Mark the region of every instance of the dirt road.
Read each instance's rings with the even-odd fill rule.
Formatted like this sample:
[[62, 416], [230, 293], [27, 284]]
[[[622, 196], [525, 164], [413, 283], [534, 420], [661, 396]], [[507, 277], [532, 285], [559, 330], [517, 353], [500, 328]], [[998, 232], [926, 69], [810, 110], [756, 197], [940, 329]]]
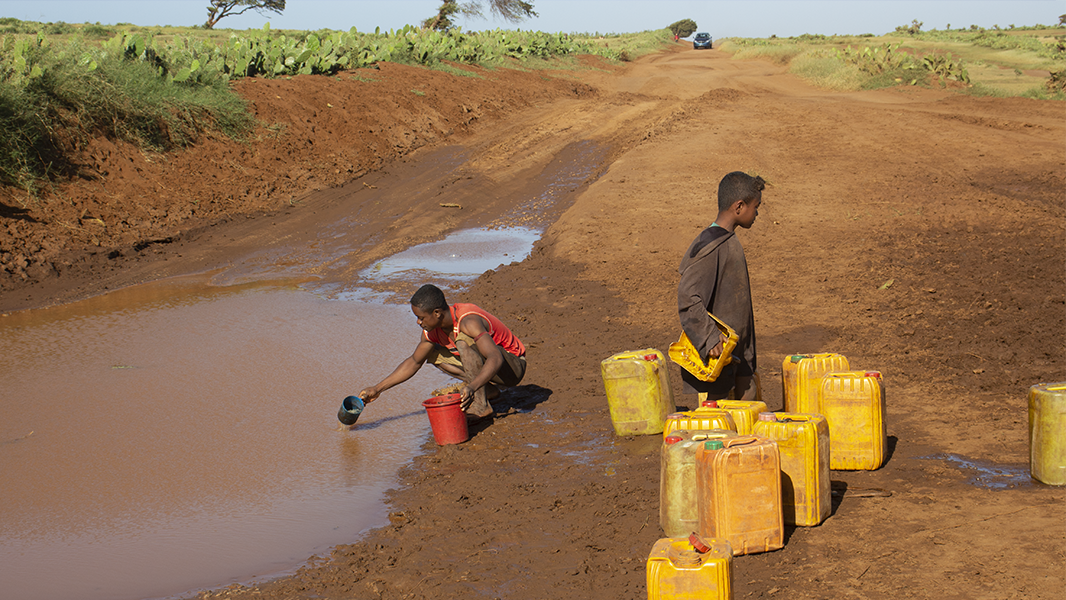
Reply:
[[[678, 334], [675, 298], [680, 253], [713, 218], [716, 183], [730, 170], [756, 172], [771, 182], [754, 228], [740, 233], [751, 275], [764, 397], [772, 409], [781, 409], [780, 364], [788, 353], [822, 351], [844, 352], [856, 368], [882, 370], [886, 380], [891, 455], [885, 467], [875, 472], [835, 472], [834, 514], [820, 527], [790, 529], [783, 550], [734, 560], [735, 597], [846, 598], [1061, 598], [1066, 581], [1065, 491], [1032, 483], [1028, 477], [1026, 389], [1039, 381], [1066, 380], [1066, 177], [1066, 124], [1061, 103], [969, 97], [918, 87], [845, 94], [818, 91], [769, 63], [734, 61], [718, 51], [694, 52], [678, 47], [622, 67], [507, 78], [506, 105], [498, 115], [426, 141], [426, 147], [364, 177], [345, 189], [320, 191], [273, 215], [177, 236], [110, 270], [109, 286], [202, 266], [254, 248], [284, 248], [306, 225], [359, 211], [354, 233], [374, 242], [317, 273], [337, 279], [382, 255], [466, 224], [537, 219], [554, 222], [527, 261], [484, 274], [464, 298], [497, 313], [527, 343], [530, 359], [525, 384], [500, 397], [500, 416], [460, 447], [433, 447], [403, 471], [403, 485], [391, 495], [391, 524], [282, 580], [201, 594], [206, 598], [644, 598], [644, 563], [658, 530], [659, 437], [617, 439], [611, 431], [598, 362], [619, 350], [667, 346]], [[571, 195], [540, 210], [514, 211], [560, 154], [596, 166]], [[92, 289], [99, 280], [72, 275], [16, 287], [18, 302], [39, 303]], [[291, 122], [325, 126], [295, 103]], [[449, 90], [451, 105], [481, 88]], [[438, 207], [441, 201], [463, 204], [459, 213]], [[391, 66], [382, 71], [398, 81], [406, 74]], [[677, 394], [678, 405], [693, 406], [694, 398]]]

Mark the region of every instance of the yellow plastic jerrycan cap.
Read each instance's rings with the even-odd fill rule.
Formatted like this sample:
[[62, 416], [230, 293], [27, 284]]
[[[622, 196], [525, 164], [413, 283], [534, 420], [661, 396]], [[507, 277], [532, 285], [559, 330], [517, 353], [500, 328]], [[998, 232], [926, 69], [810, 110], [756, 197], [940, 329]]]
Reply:
[[680, 436], [674, 435], [670, 435], [664, 438], [664, 443], [668, 445], [672, 444], [677, 443], [684, 439]]
[[702, 401], [701, 406], [707, 408], [718, 408], [718, 402], [715, 400], [706, 400]]
[[704, 443], [704, 450], [718, 450], [724, 448], [723, 443], [719, 440], [709, 440]]
[[772, 422], [776, 422], [777, 418], [776, 414], [772, 412], [760, 412], [758, 416], [758, 421]]

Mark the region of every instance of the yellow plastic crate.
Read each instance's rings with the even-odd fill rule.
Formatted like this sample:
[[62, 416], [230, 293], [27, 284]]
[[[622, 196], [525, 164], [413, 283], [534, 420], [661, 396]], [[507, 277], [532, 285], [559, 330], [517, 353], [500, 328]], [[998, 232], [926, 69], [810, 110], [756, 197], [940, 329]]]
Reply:
[[725, 366], [730, 365], [733, 359], [732, 353], [738, 341], [738, 334], [730, 327], [712, 314], [708, 313], [715, 323], [720, 332], [726, 336], [720, 356], [705, 363], [685, 332], [682, 333], [678, 341], [670, 345], [668, 349], [668, 354], [672, 361], [701, 381], [712, 382], [716, 380]]

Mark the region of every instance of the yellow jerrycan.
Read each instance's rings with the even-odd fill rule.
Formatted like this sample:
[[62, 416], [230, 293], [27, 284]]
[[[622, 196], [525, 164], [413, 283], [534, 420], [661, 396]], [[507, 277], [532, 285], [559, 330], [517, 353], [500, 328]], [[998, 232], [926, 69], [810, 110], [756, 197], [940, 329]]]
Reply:
[[1041, 383], [1030, 387], [1028, 399], [1029, 415], [1030, 471], [1033, 478], [1045, 484], [1057, 486], [1066, 485], [1066, 382], [1049, 384]]
[[785, 357], [782, 367], [782, 380], [785, 411], [790, 413], [823, 414], [818, 404], [822, 377], [828, 373], [838, 371], [849, 371], [850, 367], [847, 358], [838, 353], [820, 353], [816, 354], [796, 354]]
[[721, 429], [703, 430], [688, 430], [680, 429], [665, 437], [661, 451], [660, 492], [660, 525], [666, 537], [681, 537], [698, 530], [698, 516], [696, 494], [696, 450], [704, 441], [715, 439], [719, 440], [737, 436], [736, 432]]
[[649, 600], [732, 600], [732, 567], [733, 553], [727, 540], [701, 538], [694, 534], [685, 537], [659, 539], [653, 546], [646, 564], [646, 581]]
[[829, 460], [830, 435], [826, 420], [822, 415], [763, 412], [754, 426], [754, 434], [775, 441], [778, 446], [780, 456], [783, 523], [800, 526], [816, 526], [829, 517], [831, 510], [831, 494]]
[[706, 430], [719, 429], [736, 431], [736, 425], [730, 413], [723, 409], [704, 409], [700, 410], [673, 413], [667, 416], [663, 431], [664, 438], [679, 430]]
[[667, 415], [676, 410], [664, 356], [659, 350], [652, 348], [642, 350], [621, 352], [601, 361], [601, 372], [604, 382], [611, 418], [616, 434], [620, 436], [657, 434], [662, 432]]
[[699, 408], [695, 410], [699, 411], [716, 408], [727, 411], [733, 419], [736, 426], [736, 430], [739, 435], [751, 435], [754, 424], [759, 414], [768, 411], [765, 403], [761, 401], [719, 400], [704, 400]]
[[882, 466], [887, 454], [887, 436], [885, 418], [885, 389], [881, 373], [877, 371], [830, 372], [823, 379], [821, 397], [822, 414], [828, 422], [830, 446], [830, 470], [876, 470]]
[[759, 553], [783, 548], [783, 517], [781, 501], [781, 480], [779, 452], [776, 442], [755, 435], [707, 441], [697, 449], [697, 495], [699, 528], [696, 532], [705, 538], [719, 538], [728, 540], [735, 555]]

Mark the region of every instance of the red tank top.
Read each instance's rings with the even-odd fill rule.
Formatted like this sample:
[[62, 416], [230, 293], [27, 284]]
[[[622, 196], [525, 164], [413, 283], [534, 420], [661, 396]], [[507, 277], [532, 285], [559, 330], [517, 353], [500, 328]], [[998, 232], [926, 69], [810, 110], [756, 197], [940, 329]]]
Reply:
[[489, 325], [488, 331], [494, 343], [513, 355], [519, 357], [525, 356], [525, 348], [521, 341], [497, 318], [474, 304], [464, 303], [456, 303], [450, 307], [453, 324], [453, 330], [450, 337], [442, 328], [437, 328], [430, 331], [423, 331], [423, 334], [428, 341], [445, 347], [453, 354], [458, 356], [458, 352], [455, 347], [454, 340], [459, 333], [462, 319], [468, 315], [475, 314], [482, 317]]

